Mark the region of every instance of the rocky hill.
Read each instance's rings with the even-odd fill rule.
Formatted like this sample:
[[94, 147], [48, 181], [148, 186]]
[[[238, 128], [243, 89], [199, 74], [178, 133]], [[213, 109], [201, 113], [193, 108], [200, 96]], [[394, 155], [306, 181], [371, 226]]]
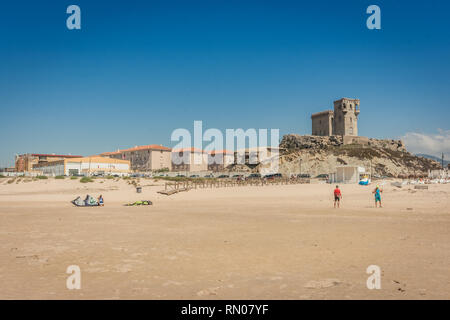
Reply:
[[335, 172], [336, 166], [343, 165], [352, 165], [363, 166], [374, 175], [396, 177], [421, 176], [426, 176], [429, 169], [439, 168], [440, 164], [435, 161], [421, 157], [416, 156], [408, 152], [403, 144], [401, 140], [382, 140], [370, 138], [361, 138], [361, 143], [344, 144], [344, 139], [340, 136], [332, 136], [328, 137], [290, 134], [284, 136], [280, 144], [281, 151], [280, 158], [280, 172], [286, 175], [296, 173], [309, 173], [312, 177], [319, 174]]

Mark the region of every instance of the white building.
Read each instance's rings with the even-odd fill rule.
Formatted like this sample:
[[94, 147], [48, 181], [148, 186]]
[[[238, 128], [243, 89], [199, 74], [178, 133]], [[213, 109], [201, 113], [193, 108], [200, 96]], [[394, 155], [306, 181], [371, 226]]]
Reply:
[[146, 172], [150, 171], [166, 169], [169, 171], [171, 170], [171, 149], [160, 145], [153, 144], [153, 145], [136, 146], [132, 148], [122, 150], [118, 150], [114, 152], [106, 152], [99, 155], [101, 156], [108, 157], [123, 160], [130, 160], [131, 165], [131, 169], [136, 172]]
[[450, 171], [447, 169], [436, 169], [434, 170], [429, 170], [429, 172], [428, 177], [432, 179], [446, 179], [450, 178]]
[[54, 176], [71, 175], [81, 175], [88, 176], [96, 174], [127, 176], [130, 172], [130, 161], [96, 156], [91, 157], [74, 158], [34, 165], [33, 168], [35, 171], [39, 171], [44, 175]]
[[365, 176], [369, 175], [365, 172], [365, 167], [353, 166], [337, 166], [336, 169], [336, 173], [334, 177], [330, 177], [330, 182], [343, 183], [357, 183], [361, 180], [361, 176]]

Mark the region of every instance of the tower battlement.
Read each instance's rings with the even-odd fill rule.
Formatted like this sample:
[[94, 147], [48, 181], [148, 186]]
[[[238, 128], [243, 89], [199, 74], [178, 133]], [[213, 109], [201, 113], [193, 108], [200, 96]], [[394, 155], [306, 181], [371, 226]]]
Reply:
[[316, 113], [311, 116], [312, 122], [312, 135], [323, 136], [339, 135], [342, 136], [358, 136], [358, 125], [357, 127], [358, 116], [360, 112], [360, 99], [342, 98], [341, 99], [334, 101], [334, 110], [329, 110]]

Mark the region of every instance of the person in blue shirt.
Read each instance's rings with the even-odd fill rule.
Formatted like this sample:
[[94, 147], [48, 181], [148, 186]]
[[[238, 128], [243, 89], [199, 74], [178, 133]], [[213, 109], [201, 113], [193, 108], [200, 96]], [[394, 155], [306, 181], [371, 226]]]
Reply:
[[102, 195], [100, 195], [98, 199], [98, 202], [99, 206], [104, 206], [104, 201]]
[[382, 190], [378, 187], [380, 186], [378, 184], [375, 189], [374, 189], [372, 193], [374, 194], [375, 198], [375, 207], [377, 207], [377, 203], [379, 202], [379, 206], [380, 208], [382, 207], [381, 198], [381, 194]]

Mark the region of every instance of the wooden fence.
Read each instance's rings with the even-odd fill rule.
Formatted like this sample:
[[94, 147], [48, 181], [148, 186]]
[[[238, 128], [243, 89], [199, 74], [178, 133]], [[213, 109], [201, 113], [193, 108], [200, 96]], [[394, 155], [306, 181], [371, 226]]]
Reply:
[[191, 180], [172, 182], [166, 182], [164, 190], [159, 191], [159, 193], [169, 195], [176, 193], [193, 189], [200, 189], [217, 188], [247, 186], [258, 186], [281, 185], [301, 184], [306, 183], [310, 183], [310, 179], [298, 178], [279, 178], [275, 179], [256, 179], [242, 180], [230, 179], [208, 180], [204, 179], [199, 181]]

